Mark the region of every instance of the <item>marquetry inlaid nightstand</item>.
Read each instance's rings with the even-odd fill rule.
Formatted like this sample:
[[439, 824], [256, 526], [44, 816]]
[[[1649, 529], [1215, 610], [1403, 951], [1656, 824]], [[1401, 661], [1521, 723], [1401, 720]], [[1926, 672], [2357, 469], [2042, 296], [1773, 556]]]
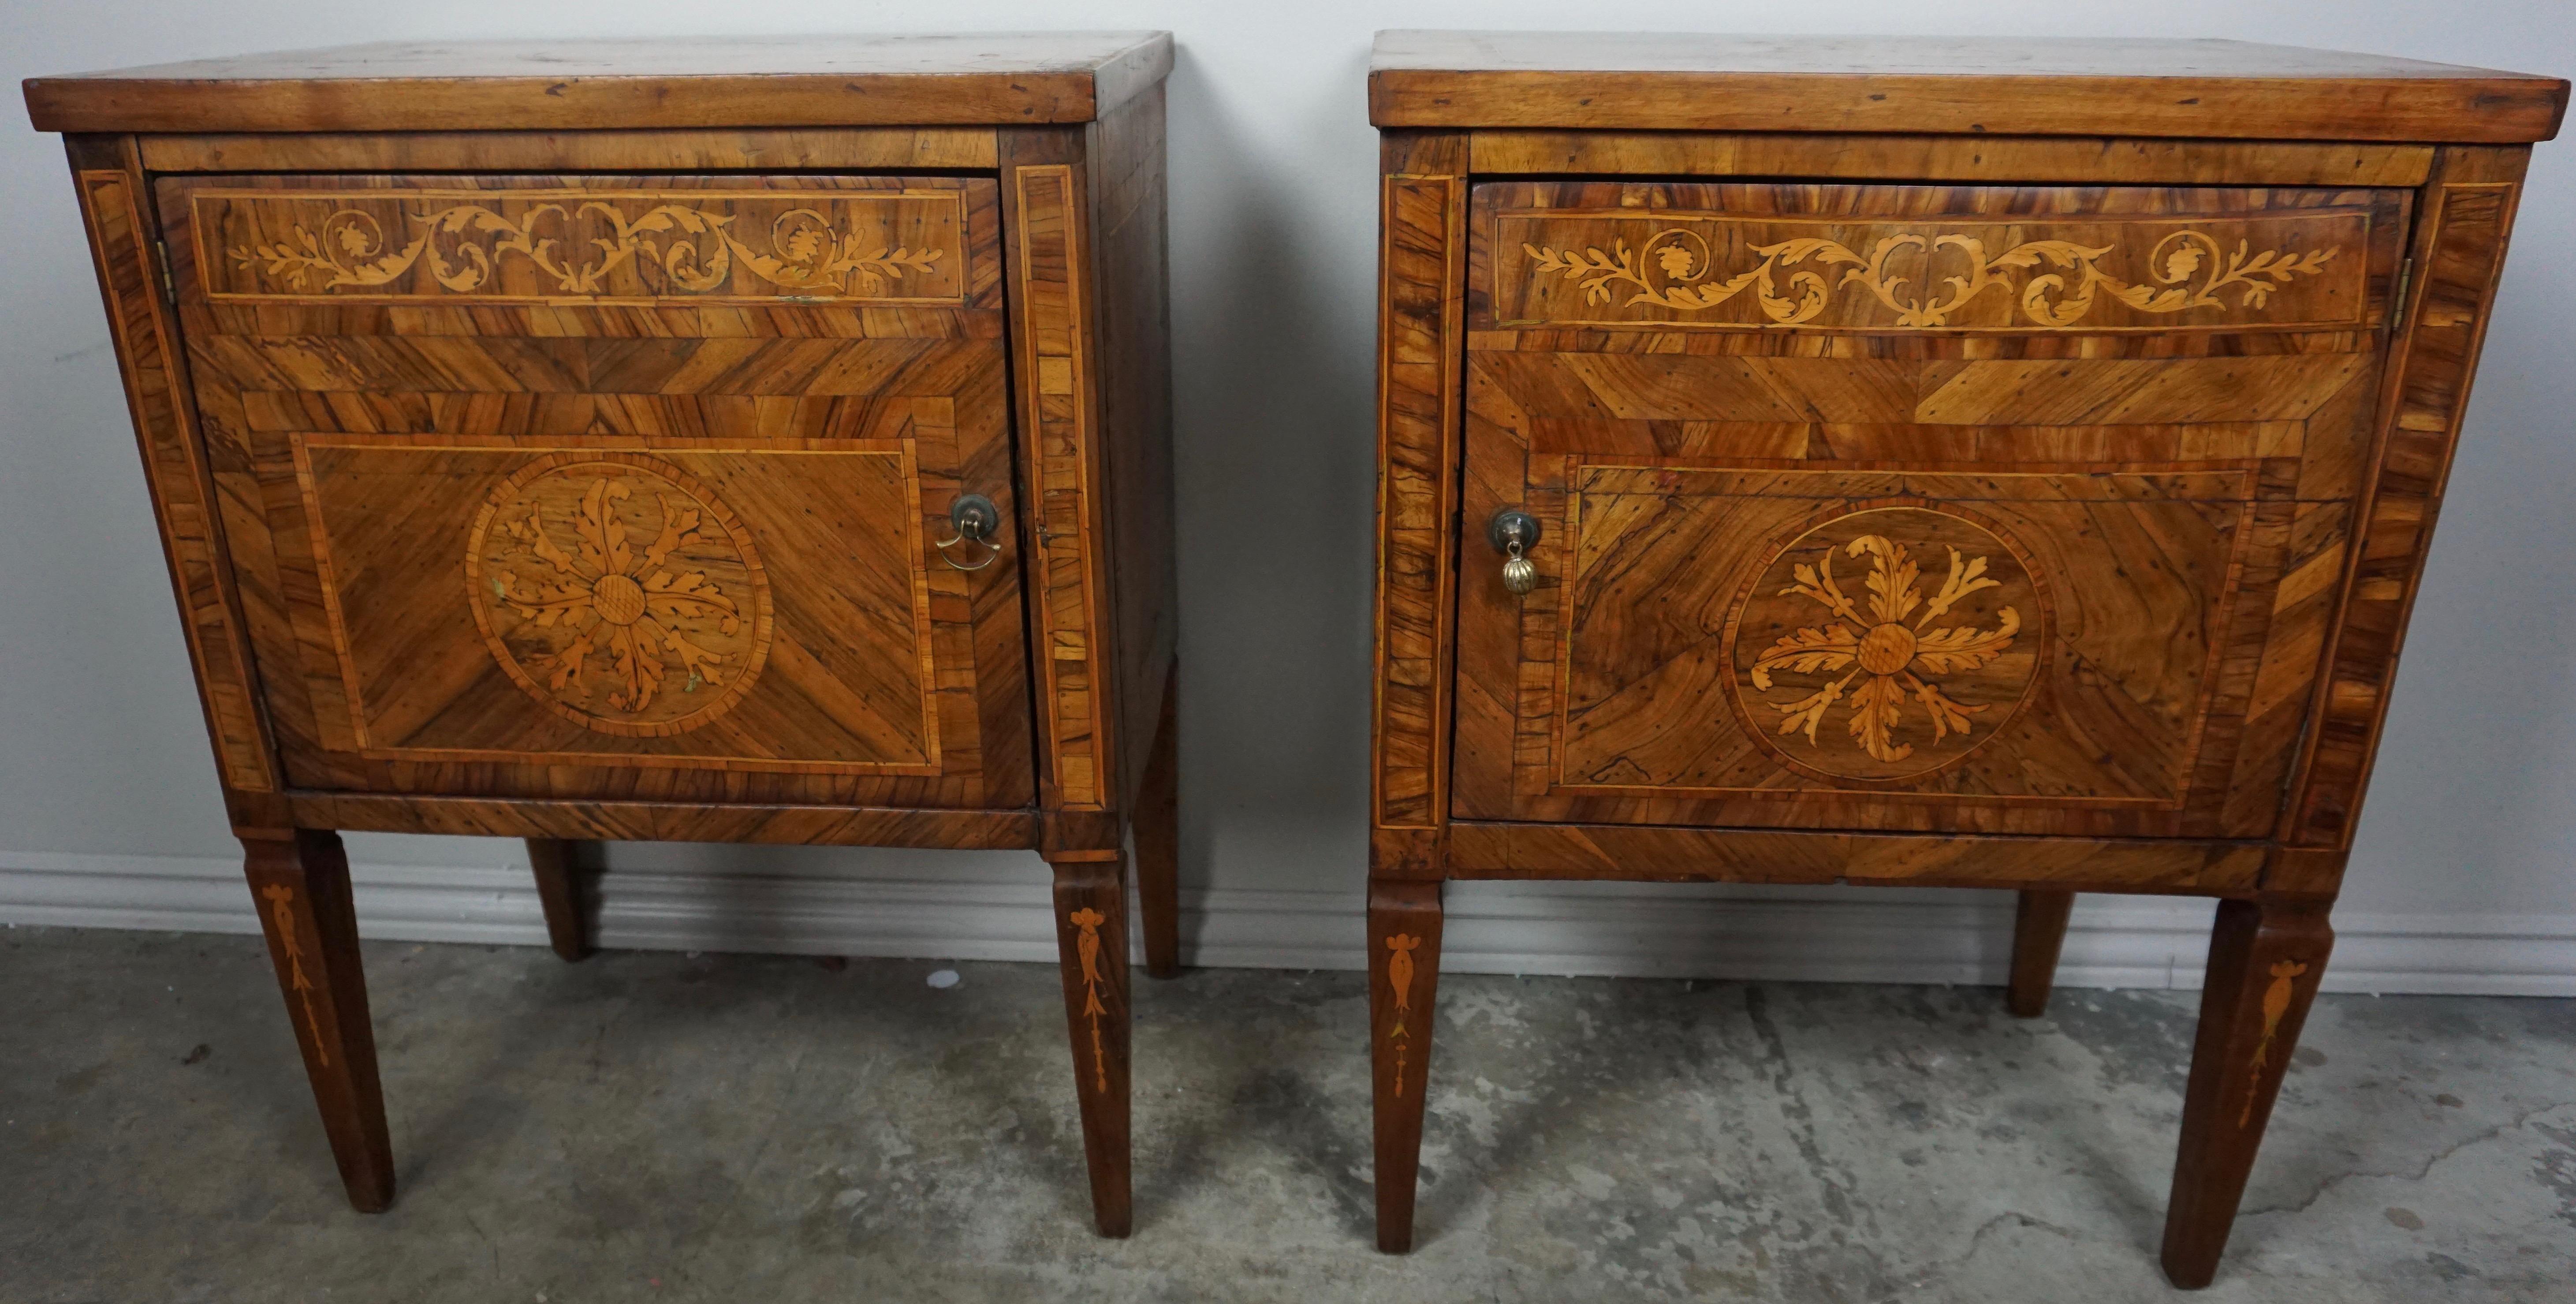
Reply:
[[1370, 91], [1383, 156], [1378, 626], [1370, 920], [1379, 1244], [1409, 1247], [1441, 935], [1441, 882], [1458, 877], [1956, 885], [2020, 890], [2010, 1008], [2039, 1013], [2077, 890], [2220, 897], [2162, 1259], [2178, 1285], [2209, 1283], [2329, 946], [2334, 901], [2532, 143], [2556, 132], [2568, 87], [2558, 79], [2227, 42], [1852, 40], [1406, 32], [1381, 36]]
[[1174, 655], [1162, 91], [1172, 45], [1160, 32], [354, 48], [35, 80], [25, 88], [34, 123], [66, 139], [229, 808], [296, 1032], [351, 1201], [383, 1209], [394, 1180], [339, 829], [527, 837], [558, 951], [585, 950], [580, 847], [618, 838], [1035, 850], [1051, 864], [1078, 1099], [1099, 1229], [1129, 1229], [1126, 837], [1133, 830], [1151, 968], [1174, 966]]

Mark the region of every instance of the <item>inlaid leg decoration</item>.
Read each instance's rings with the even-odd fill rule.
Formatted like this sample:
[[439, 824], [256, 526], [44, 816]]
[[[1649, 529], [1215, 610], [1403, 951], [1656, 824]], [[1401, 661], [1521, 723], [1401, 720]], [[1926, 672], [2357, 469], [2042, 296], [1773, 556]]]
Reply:
[[1071, 1035], [1074, 1073], [1097, 1226], [1103, 1236], [1126, 1237], [1131, 1229], [1129, 1052], [1130, 1024], [1123, 854], [1116, 852], [1072, 852], [1058, 855], [1102, 855], [1098, 860], [1059, 859], [1053, 862], [1061, 964]]
[[2163, 1266], [2174, 1285], [2193, 1290], [2211, 1284], [2259, 1144], [2332, 946], [2326, 901], [2261, 902], [2231, 900], [2221, 902], [2215, 923], [2162, 1253]]
[[2007, 1002], [2009, 1011], [2019, 1018], [2039, 1017], [2046, 1009], [2075, 896], [2073, 892], [2023, 890], [2019, 892]]
[[1412, 1245], [1416, 1191], [1434, 1013], [1442, 919], [1439, 883], [1379, 882], [1371, 885], [1369, 911], [1375, 1171], [1379, 1249], [1391, 1253], [1408, 1252]]
[[592, 906], [589, 884], [595, 862], [596, 844], [583, 841], [527, 838], [526, 842], [553, 950], [565, 961], [579, 961], [592, 953], [589, 912]]
[[394, 1195], [394, 1175], [362, 972], [346, 859], [339, 836], [329, 831], [297, 830], [291, 840], [245, 839], [246, 875], [329, 1141], [350, 1201], [360, 1212], [380, 1212], [389, 1206]]
[[1156, 737], [1143, 778], [1132, 823], [1147, 969], [1156, 978], [1172, 978], [1178, 974], [1177, 878], [1178, 874], [1177, 780], [1175, 701], [1178, 677], [1176, 664], [1167, 679]]

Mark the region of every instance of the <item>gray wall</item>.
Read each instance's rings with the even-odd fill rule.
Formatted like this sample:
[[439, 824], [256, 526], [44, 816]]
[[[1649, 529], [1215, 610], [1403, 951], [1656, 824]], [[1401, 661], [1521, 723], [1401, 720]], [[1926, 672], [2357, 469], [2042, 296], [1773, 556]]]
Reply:
[[[1165, 27], [1181, 46], [1169, 97], [1182, 556], [1185, 875], [1200, 888], [1357, 893], [1364, 878], [1375, 154], [1362, 91], [1370, 33], [1378, 26], [2216, 36], [2310, 44], [2565, 75], [2576, 72], [2576, 27], [2563, 0], [2396, 0], [1921, 4], [1919, 0], [1868, 0], [1789, 11], [1767, 4], [1641, 0], [1614, 8], [1527, 0], [1306, 0], [1302, 3], [976, 0], [910, 5], [785, 0], [723, 8], [671, 0], [451, 0], [427, 9], [279, 0], [108, 0], [71, 4], [9, 0], [8, 77], [365, 40], [982, 28]], [[0, 115], [0, 551], [0, 864], [233, 855], [59, 145], [28, 130], [14, 91]], [[2576, 937], [2576, 651], [2576, 515], [2564, 506], [2576, 473], [2576, 141], [2539, 147], [2507, 278], [2352, 872], [2347, 905], [2430, 932], [2515, 920]], [[618, 864], [669, 869], [718, 864], [858, 876], [1036, 881], [1027, 857], [926, 857], [911, 852], [623, 847]], [[516, 863], [516, 846], [493, 841], [353, 838], [360, 860], [468, 866]]]

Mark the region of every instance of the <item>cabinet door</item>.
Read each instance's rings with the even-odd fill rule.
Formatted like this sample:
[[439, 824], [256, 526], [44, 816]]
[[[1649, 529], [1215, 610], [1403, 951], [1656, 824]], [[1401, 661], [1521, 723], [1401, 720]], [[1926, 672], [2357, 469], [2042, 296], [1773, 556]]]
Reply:
[[[158, 189], [197, 406], [224, 499], [224, 522], [287, 775], [299, 788], [374, 792], [962, 807], [1025, 807], [1034, 793], [1010, 452], [997, 193], [988, 179], [847, 177], [242, 177], [164, 179]], [[1000, 508], [999, 559], [968, 543], [942, 553], [952, 501], [972, 492]]]
[[[2366, 458], [2406, 195], [2388, 191], [1496, 183], [1476, 187], [1472, 217], [1454, 812], [1459, 818], [2118, 835], [2262, 836], [2274, 822], [2345, 567], [2352, 499]], [[1486, 526], [1505, 507], [1537, 518], [1536, 588], [1508, 592]]]

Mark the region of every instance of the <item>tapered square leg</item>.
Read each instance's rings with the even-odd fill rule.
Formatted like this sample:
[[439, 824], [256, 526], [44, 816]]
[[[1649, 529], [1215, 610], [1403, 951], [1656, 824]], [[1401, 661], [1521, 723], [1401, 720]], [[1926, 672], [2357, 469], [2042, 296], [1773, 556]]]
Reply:
[[525, 839], [553, 950], [565, 961], [579, 961], [592, 953], [589, 924], [590, 899], [589, 878], [595, 865], [596, 844], [583, 841], [533, 838]]
[[2265, 902], [2222, 900], [2214, 929], [2162, 1252], [2164, 1270], [2175, 1285], [2189, 1289], [2204, 1287], [2213, 1279], [2269, 1116], [2333, 943], [2323, 901]]
[[1401, 1254], [1411, 1248], [1442, 926], [1441, 885], [1435, 882], [1378, 882], [1371, 885], [1369, 904], [1369, 948], [1376, 1204], [1379, 1249]]
[[1155, 741], [1147, 763], [1131, 824], [1135, 851], [1147, 970], [1155, 978], [1172, 978], [1179, 972], [1177, 889], [1178, 870], [1176, 697], [1178, 677], [1176, 664], [1167, 679]]
[[394, 1174], [364, 984], [346, 859], [340, 838], [331, 831], [297, 829], [289, 839], [245, 839], [246, 874], [324, 1126], [351, 1205], [363, 1212], [380, 1212], [390, 1205], [394, 1192]]
[[1070, 1028], [1075, 1082], [1097, 1226], [1104, 1236], [1125, 1237], [1131, 1231], [1130, 1138], [1130, 1011], [1123, 854], [1116, 852], [1066, 853], [1106, 858], [1053, 860], [1062, 975]]
[[2008, 1010], [2017, 1017], [2034, 1018], [2045, 1012], [2075, 896], [2072, 891], [2019, 891], [2007, 1001]]

